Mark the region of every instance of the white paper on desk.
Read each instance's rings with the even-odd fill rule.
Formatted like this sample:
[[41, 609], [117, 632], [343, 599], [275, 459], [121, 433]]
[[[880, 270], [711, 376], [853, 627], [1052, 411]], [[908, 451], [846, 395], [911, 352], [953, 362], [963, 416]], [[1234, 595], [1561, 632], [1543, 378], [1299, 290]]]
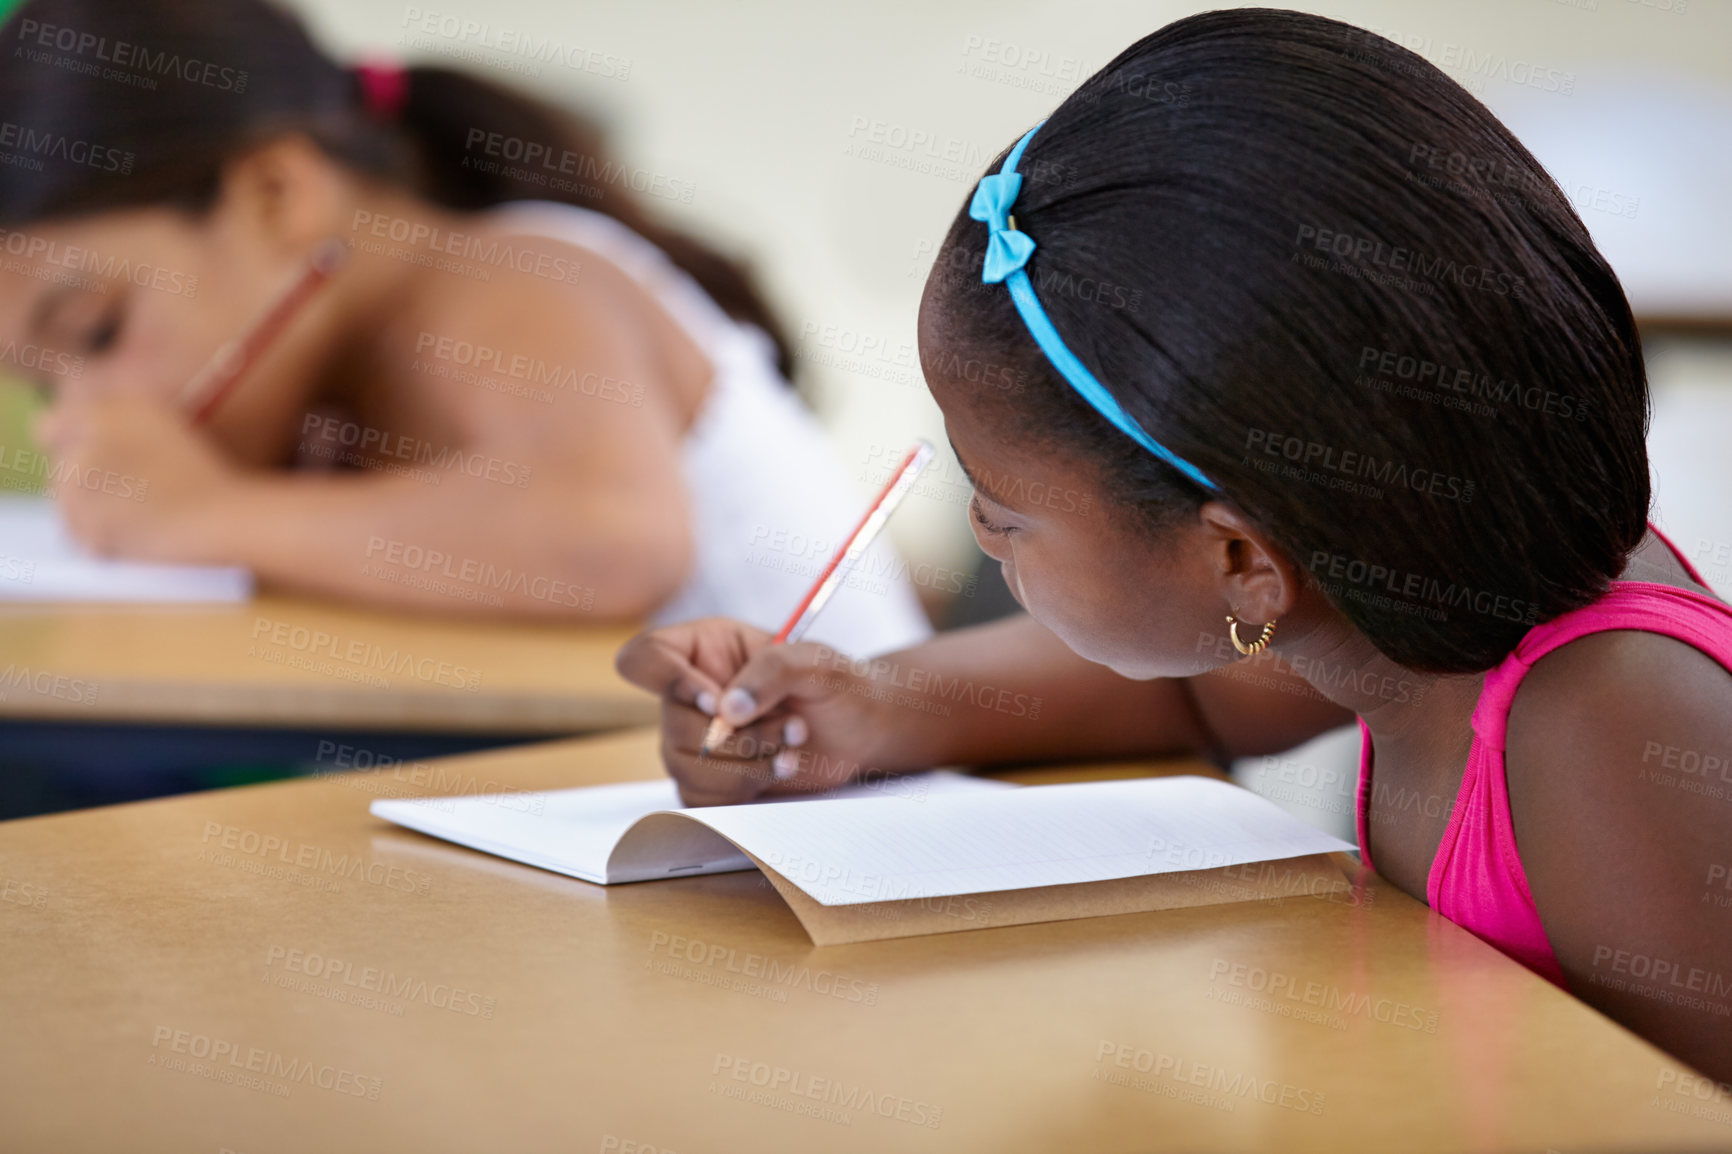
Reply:
[[90, 556], [75, 543], [66, 531], [51, 500], [27, 498], [0, 498], [0, 602], [229, 603], [249, 600], [254, 586], [250, 572], [244, 568], [176, 565], [109, 560]]
[[[1223, 867], [1352, 849], [1347, 843], [1312, 828], [1246, 789], [1208, 778], [1183, 776], [1017, 788], [964, 777], [928, 791], [922, 799], [830, 795], [791, 803], [652, 810], [654, 786], [673, 796], [671, 782], [458, 800], [459, 811], [441, 813], [425, 801], [374, 801], [372, 813], [423, 832], [543, 868], [606, 884], [750, 868], [749, 852], [824, 906], [985, 893]], [[503, 799], [518, 807], [535, 796], [549, 799], [541, 815], [500, 812]], [[622, 791], [598, 798], [597, 790]]]
[[633, 862], [628, 866], [612, 859], [625, 834], [650, 814], [713, 814], [722, 809], [739, 810], [823, 806], [845, 798], [865, 798], [887, 805], [912, 808], [949, 793], [992, 793], [1016, 788], [1006, 783], [945, 771], [931, 771], [851, 785], [810, 797], [787, 795], [733, 807], [683, 808], [675, 784], [669, 779], [549, 791], [442, 798], [374, 800], [370, 813], [411, 829], [512, 860], [600, 884], [609, 884], [753, 869], [754, 863], [721, 835], [701, 824], [679, 820], [669, 828], [652, 830], [638, 840]]

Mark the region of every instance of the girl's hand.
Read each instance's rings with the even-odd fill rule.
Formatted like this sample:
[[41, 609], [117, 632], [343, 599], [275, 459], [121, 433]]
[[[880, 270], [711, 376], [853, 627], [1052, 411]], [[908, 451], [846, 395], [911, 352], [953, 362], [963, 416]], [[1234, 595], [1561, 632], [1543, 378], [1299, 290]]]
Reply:
[[47, 475], [63, 519], [74, 538], [96, 553], [138, 559], [186, 562], [217, 561], [196, 531], [200, 514], [217, 499], [227, 496], [238, 479], [234, 470], [177, 411], [157, 400], [129, 395], [95, 396], [67, 394], [37, 421], [36, 437], [53, 459]]
[[[867, 679], [855, 675], [847, 658], [824, 646], [808, 643], [774, 646], [769, 633], [732, 620], [710, 618], [645, 632], [624, 645], [615, 662], [623, 677], [663, 697], [662, 756], [687, 805], [735, 804], [765, 793], [809, 792], [838, 786], [875, 766], [874, 754], [887, 728]], [[718, 711], [736, 732], [705, 755], [698, 753], [708, 727]]]

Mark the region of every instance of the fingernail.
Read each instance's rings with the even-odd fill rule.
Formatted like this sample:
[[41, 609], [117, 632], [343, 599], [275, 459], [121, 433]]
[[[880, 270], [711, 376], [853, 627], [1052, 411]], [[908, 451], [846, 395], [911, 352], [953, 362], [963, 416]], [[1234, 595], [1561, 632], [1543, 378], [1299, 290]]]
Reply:
[[795, 776], [798, 770], [798, 754], [791, 750], [784, 749], [776, 754], [772, 761], [772, 775], [777, 780], [787, 780]]
[[720, 700], [720, 710], [723, 717], [733, 724], [740, 724], [748, 721], [757, 709], [754, 697], [747, 690], [737, 688], [726, 691]]
[[784, 745], [796, 747], [804, 745], [809, 736], [809, 728], [804, 719], [798, 716], [793, 716], [787, 721], [784, 728]]
[[716, 698], [714, 692], [703, 690], [696, 695], [696, 704], [698, 709], [708, 715], [714, 715], [716, 711]]

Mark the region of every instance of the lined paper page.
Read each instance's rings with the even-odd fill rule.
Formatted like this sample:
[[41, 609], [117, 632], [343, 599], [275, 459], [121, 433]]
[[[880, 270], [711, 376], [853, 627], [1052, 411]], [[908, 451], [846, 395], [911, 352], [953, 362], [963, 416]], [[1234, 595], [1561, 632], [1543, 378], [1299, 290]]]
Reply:
[[228, 603], [246, 601], [252, 596], [253, 579], [245, 568], [176, 565], [110, 560], [91, 556], [73, 541], [62, 525], [51, 501], [43, 499], [0, 498], [0, 601], [146, 603]]
[[[925, 805], [889, 808], [864, 800], [823, 801], [800, 807], [734, 807], [689, 811], [676, 820], [700, 821], [754, 854], [824, 906], [991, 892], [1212, 868], [1352, 849], [1347, 843], [1312, 828], [1246, 789], [1208, 778], [1187, 776], [1032, 787], [988, 794], [932, 796]], [[620, 852], [651, 823], [627, 833]]]
[[811, 809], [833, 804], [834, 799], [859, 799], [898, 809], [916, 809], [940, 796], [1015, 791], [1009, 784], [945, 771], [936, 771], [847, 786], [815, 797], [784, 796], [740, 806], [687, 810], [681, 805], [675, 784], [668, 779], [549, 791], [418, 799], [373, 800], [369, 812], [395, 824], [512, 860], [600, 884], [757, 868], [720, 834], [688, 823], [646, 849], [648, 860], [627, 873], [609, 872], [609, 858], [624, 833], [642, 818], [657, 812], [714, 813], [722, 809]]

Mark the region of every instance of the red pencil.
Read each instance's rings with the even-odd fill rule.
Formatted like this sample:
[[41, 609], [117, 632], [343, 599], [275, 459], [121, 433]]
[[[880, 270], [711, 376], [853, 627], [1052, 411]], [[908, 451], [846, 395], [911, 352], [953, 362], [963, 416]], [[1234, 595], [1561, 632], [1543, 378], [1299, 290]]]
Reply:
[[[796, 607], [771, 644], [786, 644], [798, 641], [859, 560], [934, 454], [933, 445], [923, 440], [917, 440], [853, 531], [828, 563], [804, 598]], [[700, 756], [707, 756], [711, 749], [732, 735], [733, 728], [719, 716], [710, 723], [700, 747]]]
[[195, 425], [203, 423], [225, 398], [300, 310], [347, 259], [347, 246], [334, 238], [323, 242], [314, 250], [304, 271], [240, 337], [221, 346], [181, 390], [176, 402]]

